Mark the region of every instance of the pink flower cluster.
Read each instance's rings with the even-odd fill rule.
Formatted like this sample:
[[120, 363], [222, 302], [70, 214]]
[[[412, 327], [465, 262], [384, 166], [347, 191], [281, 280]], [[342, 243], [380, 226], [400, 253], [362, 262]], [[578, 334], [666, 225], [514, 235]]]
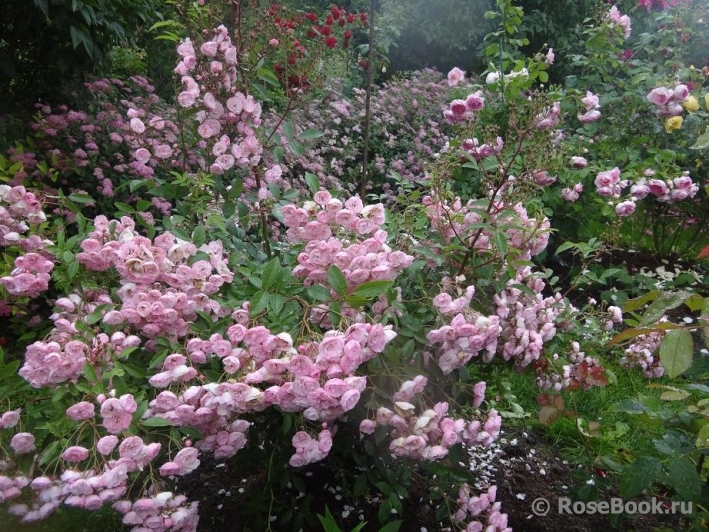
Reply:
[[624, 38], [626, 39], [630, 36], [631, 32], [631, 21], [629, 15], [622, 15], [616, 6], [613, 6], [610, 10], [607, 15], [607, 19], [609, 23], [613, 25], [618, 26], [622, 29]]
[[468, 421], [461, 419], [454, 419], [446, 416], [449, 406], [447, 402], [436, 403], [432, 409], [427, 409], [419, 415], [415, 415], [416, 408], [412, 403], [398, 401], [394, 403], [395, 412], [385, 407], [379, 407], [374, 420], [364, 420], [360, 426], [360, 431], [370, 435], [376, 426], [391, 426], [390, 436], [392, 440], [389, 449], [396, 457], [407, 457], [415, 459], [436, 460], [444, 458], [448, 453], [448, 448], [455, 444], [462, 443], [468, 446], [489, 445], [498, 437], [502, 419], [494, 409], [487, 413], [487, 420], [483, 423], [478, 420]]
[[551, 107], [545, 109], [535, 117], [534, 122], [535, 127], [539, 130], [542, 131], [554, 128], [560, 123], [561, 103], [558, 101], [553, 103]]
[[[655, 330], [655, 331], [635, 337], [625, 350], [624, 354], [620, 361], [621, 366], [628, 369], [638, 367], [646, 378], [658, 378], [664, 376], [664, 368], [661, 363], [658, 351], [660, 345], [667, 332], [664, 330]], [[664, 315], [657, 323], [667, 322], [668, 318]]]
[[433, 303], [443, 315], [449, 316], [455, 314], [450, 323], [431, 331], [427, 335], [428, 343], [433, 346], [440, 344], [436, 361], [444, 374], [449, 374], [454, 370], [463, 366], [472, 358], [477, 356], [484, 350], [483, 359], [489, 362], [496, 352], [498, 339], [501, 329], [498, 316], [484, 316], [468, 308], [473, 295], [472, 286], [465, 290], [465, 294], [455, 300], [445, 291], [434, 298]]
[[[223, 459], [234, 455], [247, 442], [244, 433], [250, 423], [238, 417], [245, 413], [259, 411], [276, 404], [282, 411], [301, 412], [310, 421], [332, 422], [354, 408], [366, 386], [366, 377], [353, 375], [359, 366], [383, 351], [387, 343], [396, 336], [389, 327], [359, 323], [353, 325], [344, 332], [329, 331], [320, 342], [309, 342], [294, 348], [292, 340], [285, 332], [275, 336], [262, 326], [247, 328], [238, 322], [228, 329], [226, 337], [216, 334], [207, 341], [193, 339], [188, 342], [187, 351], [193, 363], [205, 363], [208, 353], [220, 357], [228, 372], [235, 376], [230, 382], [191, 386], [180, 395], [164, 390], [151, 402], [146, 417], [158, 416], [167, 419], [173, 426], [193, 426], [205, 436], [195, 444], [198, 449], [214, 451], [215, 459]], [[253, 385], [271, 385], [262, 389]], [[180, 359], [180, 368], [185, 361]]]
[[193, 471], [199, 466], [200, 462], [198, 458], [199, 450], [194, 447], [186, 447], [181, 449], [172, 460], [165, 463], [159, 469], [160, 474], [164, 476], [180, 476], [188, 474]]
[[[300, 208], [287, 204], [280, 209], [287, 231], [286, 236], [292, 241], [306, 242], [305, 248], [298, 256], [298, 264], [293, 271], [294, 275], [305, 278], [304, 284], [308, 286], [317, 283], [328, 285], [327, 272], [330, 265], [335, 265], [342, 271], [350, 291], [369, 281], [394, 279], [413, 262], [413, 257], [401, 251], [392, 251], [386, 243], [387, 233], [379, 228], [386, 221], [383, 204], [365, 206], [357, 195], [343, 202], [333, 197], [326, 191], [319, 191], [314, 196], [315, 202], [307, 202]], [[325, 308], [318, 310], [318, 316], [326, 319], [327, 313]], [[354, 317], [353, 309], [345, 309], [346, 314]], [[333, 298], [338, 295], [332, 290]]]
[[621, 173], [619, 168], [616, 167], [611, 170], [599, 172], [594, 182], [597, 188], [596, 192], [602, 196], [619, 198], [621, 194], [622, 189], [628, 185], [628, 180], [621, 181], [620, 178]]
[[687, 99], [690, 94], [689, 88], [685, 84], [679, 83], [673, 88], [665, 87], [657, 87], [652, 89], [647, 95], [647, 100], [657, 107], [655, 111], [659, 117], [668, 118], [681, 115], [683, 111], [682, 103]]
[[[77, 260], [92, 271], [105, 271], [112, 267], [119, 273], [122, 285], [118, 292], [122, 305], [120, 309], [108, 312], [104, 317], [104, 322], [110, 325], [129, 323], [151, 338], [164, 334], [175, 338], [187, 335], [188, 323], [197, 318], [197, 311], [218, 315], [221, 310], [219, 303], [210, 297], [224, 284], [232, 281], [233, 275], [226, 265], [227, 259], [220, 241], [212, 242], [198, 249], [190, 242], [179, 241], [172, 233], [163, 232], [152, 240], [136, 234], [134, 221], [125, 216], [118, 222], [109, 222], [103, 215], [95, 219], [95, 228], [81, 244], [82, 252], [77, 254]], [[198, 251], [206, 253], [209, 258], [191, 263], [191, 259]]]
[[25, 362], [19, 373], [24, 378], [34, 387], [53, 386], [68, 381], [76, 382], [82, 374], [84, 364], [88, 362], [98, 369], [111, 367], [113, 358], [121, 355], [125, 350], [140, 345], [141, 341], [139, 337], [118, 331], [109, 336], [104, 333], [90, 335], [79, 333], [76, 327], [77, 321], [84, 321], [87, 315], [98, 310], [99, 306], [112, 304], [111, 296], [101, 291], [84, 291], [82, 295], [74, 294], [58, 299], [55, 303], [57, 310], [51, 317], [54, 323], [54, 328], [45, 340], [35, 342], [26, 349]]
[[510, 208], [502, 201], [496, 201], [490, 204], [489, 219], [484, 220], [490, 224], [489, 228], [479, 228], [484, 219], [479, 212], [481, 205], [475, 200], [469, 200], [464, 206], [458, 197], [451, 204], [426, 195], [422, 200], [433, 228], [449, 243], [457, 239], [462, 245], [473, 245], [476, 250], [492, 252], [494, 243], [493, 233], [496, 226], [506, 226], [505, 237], [512, 247], [520, 252], [520, 259], [527, 260], [543, 251], [548, 245], [550, 221], [545, 217], [541, 219], [530, 217], [521, 203], [511, 206], [516, 215], [509, 214]]
[[29, 253], [19, 256], [14, 260], [15, 268], [10, 273], [10, 275], [0, 278], [0, 283], [10, 295], [17, 296], [23, 296], [32, 298], [36, 297], [42, 292], [47, 290], [49, 286], [50, 274], [54, 267], [54, 263], [39, 253]]
[[579, 198], [580, 194], [583, 190], [583, 184], [579, 182], [573, 185], [573, 187], [567, 187], [563, 188], [561, 192], [561, 196], [565, 201], [574, 202]]
[[600, 105], [599, 102], [599, 97], [588, 90], [585, 97], [581, 101], [585, 107], [585, 113], [578, 115], [577, 119], [583, 123], [588, 123], [596, 121], [602, 116], [599, 110]]
[[[631, 195], [637, 201], [645, 198], [650, 195], [654, 196], [659, 202], [668, 203], [673, 203], [693, 198], [699, 192], [699, 185], [693, 182], [689, 172], [685, 172], [679, 177], [665, 180], [654, 178], [647, 179], [643, 178], [639, 179], [631, 188]], [[654, 171], [650, 170], [645, 172], [647, 177], [654, 175]]]
[[469, 522], [465, 529], [465, 532], [507, 532], [512, 532], [512, 528], [507, 526], [508, 520], [507, 514], [501, 513], [501, 502], [495, 502], [497, 489], [497, 486], [491, 486], [486, 493], [477, 496], [471, 495], [469, 484], [464, 484], [459, 491], [457, 502], [460, 504], [460, 509], [456, 512], [455, 517], [458, 521], [464, 521], [470, 517], [476, 518], [482, 515], [487, 516], [487, 522], [484, 524], [478, 521]]
[[444, 111], [444, 117], [451, 122], [464, 122], [474, 117], [474, 113], [483, 109], [485, 100], [482, 91], [477, 91], [468, 95], [465, 100], [460, 99], [456, 99], [451, 102], [449, 106], [449, 109]]
[[288, 462], [292, 467], [301, 467], [324, 459], [328, 454], [332, 446], [332, 431], [325, 429], [319, 433], [317, 441], [304, 431], [300, 431], [295, 434], [292, 439], [292, 444], [295, 449], [295, 452]]
[[123, 515], [123, 523], [127, 525], [133, 525], [132, 532], [144, 532], [148, 530], [155, 532], [196, 532], [199, 519], [197, 502], [189, 503], [184, 495], [175, 495], [171, 492], [161, 492], [152, 496], [139, 499], [133, 502], [126, 500], [117, 501], [112, 507]]
[[477, 138], [465, 139], [461, 145], [461, 149], [466, 152], [477, 161], [481, 161], [483, 159], [500, 154], [504, 147], [504, 142], [502, 138], [498, 136], [494, 142], [481, 143]]
[[[542, 352], [544, 343], [549, 342], [557, 333], [556, 320], [567, 309], [560, 294], [544, 297], [543, 292], [547, 285], [542, 277], [533, 273], [529, 266], [517, 270], [515, 278], [508, 280], [506, 289], [492, 298], [497, 307], [496, 314], [500, 319], [501, 328], [502, 354], [505, 360], [514, 359], [518, 366], [523, 367], [538, 359]], [[525, 285], [535, 293], [534, 297], [515, 285]]]
[[31, 226], [36, 226], [46, 221], [46, 216], [42, 209], [41, 203], [33, 193], [28, 191], [22, 186], [11, 187], [3, 184], [0, 188], [0, 245], [5, 246], [20, 245], [27, 251], [38, 249], [38, 246], [24, 243], [27, 239], [21, 235], [28, 232]]

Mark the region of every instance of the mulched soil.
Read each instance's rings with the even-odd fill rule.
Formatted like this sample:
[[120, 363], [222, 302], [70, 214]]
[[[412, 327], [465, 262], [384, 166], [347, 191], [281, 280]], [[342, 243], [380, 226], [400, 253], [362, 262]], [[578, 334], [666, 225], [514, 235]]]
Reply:
[[[626, 516], [611, 523], [609, 515], [559, 515], [555, 506], [560, 497], [569, 497], [587, 482], [604, 482], [595, 472], [581, 471], [555, 454], [554, 450], [541, 436], [520, 432], [505, 434], [490, 448], [470, 450], [469, 468], [479, 480], [475, 488], [482, 490], [493, 484], [498, 485], [497, 500], [502, 502], [502, 511], [508, 514], [509, 524], [515, 532], [576, 532], [616, 530], [646, 532], [661, 530], [680, 531], [686, 524], [678, 515], [661, 516], [649, 515]], [[262, 532], [269, 527], [265, 523], [256, 528], [247, 528], [240, 517], [246, 504], [254, 495], [263, 494], [268, 472], [257, 464], [247, 473], [232, 470], [228, 464], [205, 463], [192, 475], [180, 481], [179, 489], [191, 499], [200, 501], [200, 519], [199, 532]], [[367, 521], [364, 531], [379, 531], [377, 514], [382, 498], [373, 496], [358, 501], [348, 500], [333, 480], [331, 470], [321, 464], [313, 464], [304, 476], [306, 491], [313, 496], [313, 511], [322, 515], [328, 507], [344, 531], [348, 532], [363, 521]], [[420, 480], [409, 486], [410, 497], [403, 501], [403, 514], [391, 516], [405, 520], [399, 532], [441, 532], [454, 530], [447, 524], [439, 522], [435, 517], [436, 503], [430, 502], [428, 495], [431, 485]], [[543, 497], [552, 503], [552, 509], [546, 516], [535, 516], [532, 511], [532, 501]], [[270, 531], [287, 532], [293, 530], [292, 523], [281, 525], [276, 521], [270, 522]], [[616, 488], [601, 492], [598, 500], [607, 500], [611, 497], [619, 497]], [[323, 530], [320, 526], [311, 524], [300, 528], [305, 532]], [[578, 480], [580, 475], [588, 480]]]

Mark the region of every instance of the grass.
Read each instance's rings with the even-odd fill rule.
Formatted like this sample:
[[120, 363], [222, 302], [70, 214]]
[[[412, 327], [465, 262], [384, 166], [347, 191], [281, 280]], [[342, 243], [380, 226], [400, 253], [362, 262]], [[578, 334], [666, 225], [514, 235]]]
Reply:
[[[501, 396], [501, 401], [496, 405], [499, 411], [511, 410], [513, 402], [529, 415], [525, 417], [513, 417], [504, 414], [503, 427], [530, 430], [543, 434], [546, 442], [571, 462], [592, 464], [605, 455], [622, 464], [632, 461], [635, 457], [647, 454], [657, 454], [652, 440], [660, 438], [667, 431], [661, 420], [650, 418], [646, 415], [633, 415], [618, 410], [615, 405], [628, 399], [652, 398], [658, 401], [664, 389], [659, 386], [668, 384], [667, 379], [647, 379], [637, 370], [627, 370], [612, 363], [604, 364], [616, 376], [605, 388], [595, 387], [588, 390], [577, 390], [561, 393], [569, 416], [563, 416], [548, 426], [541, 425], [537, 417], [540, 407], [537, 402], [537, 397], [541, 392], [536, 386], [530, 373], [518, 373], [509, 368], [496, 368], [488, 383], [490, 387], [486, 397]], [[600, 423], [600, 437], [590, 437], [583, 434], [577, 425], [577, 419]], [[685, 408], [684, 403], [662, 401], [662, 407], [679, 411]]]

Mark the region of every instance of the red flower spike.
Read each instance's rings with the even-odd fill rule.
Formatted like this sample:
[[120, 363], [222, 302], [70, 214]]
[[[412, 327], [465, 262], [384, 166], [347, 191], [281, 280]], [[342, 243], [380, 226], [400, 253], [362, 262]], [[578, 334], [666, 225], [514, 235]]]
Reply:
[[359, 16], [360, 16], [360, 20], [365, 24], [367, 23], [367, 13], [365, 12], [361, 12]]
[[345, 23], [345, 18], [340, 18], [338, 21], [339, 28], [340, 27], [344, 27]]
[[326, 36], [330, 36], [332, 32], [332, 28], [329, 26], [324, 26], [322, 29], [322, 33]]
[[343, 44], [342, 48], [344, 49], [348, 49], [349, 47], [349, 41], [345, 40], [343, 43]]
[[339, 8], [335, 6], [333, 6], [331, 10], [332, 15], [334, 18], [335, 19], [339, 19], [341, 15], [341, 12]]
[[312, 29], [309, 29], [307, 32], [307, 37], [311, 38], [315, 38], [317, 35], [316, 31]]
[[334, 23], [334, 19], [330, 16], [329, 15], [326, 19], [325, 25], [330, 26]]
[[352, 36], [352, 32], [350, 30], [346, 30], [343, 34], [345, 40], [349, 40]]
[[348, 14], [347, 17], [347, 22], [350, 23], [354, 23], [356, 20], [356, 15], [354, 14]]
[[307, 13], [305, 16], [306, 19], [313, 23], [317, 21], [318, 17], [313, 13]]
[[369, 69], [368, 68], [368, 63], [366, 60], [362, 59], [363, 60], [358, 61], [358, 66], [365, 70]]
[[327, 38], [325, 42], [326, 46], [331, 49], [335, 47], [337, 45], [337, 41], [335, 37], [331, 36]]

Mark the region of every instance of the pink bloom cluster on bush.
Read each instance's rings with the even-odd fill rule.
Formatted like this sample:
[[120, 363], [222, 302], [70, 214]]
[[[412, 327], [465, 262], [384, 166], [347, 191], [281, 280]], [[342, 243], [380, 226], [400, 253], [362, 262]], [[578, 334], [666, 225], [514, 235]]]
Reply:
[[[693, 182], [689, 172], [685, 172], [679, 177], [665, 180], [654, 178], [647, 179], [643, 178], [639, 179], [631, 188], [631, 194], [635, 200], [640, 200], [648, 196], [654, 196], [659, 202], [668, 203], [673, 203], [686, 200], [694, 197], [699, 191], [699, 185]], [[645, 175], [649, 177], [655, 172], [649, 171]]]
[[474, 200], [469, 200], [464, 206], [458, 197], [451, 204], [425, 195], [423, 203], [434, 230], [441, 235], [447, 244], [459, 238], [462, 244], [472, 243], [477, 251], [492, 251], [494, 240], [493, 234], [495, 226], [505, 226], [505, 238], [520, 254], [521, 260], [527, 260], [543, 251], [548, 245], [550, 221], [545, 217], [541, 219], [531, 218], [521, 203], [511, 206], [516, 215], [509, 214], [510, 207], [500, 200], [493, 202], [489, 213], [490, 219], [485, 221], [491, 224], [489, 228], [478, 229], [479, 224], [483, 223], [483, 217], [477, 211], [481, 205]]
[[448, 448], [461, 442], [468, 446], [489, 445], [498, 437], [502, 419], [494, 409], [487, 412], [487, 420], [483, 423], [478, 420], [467, 421], [463, 419], [454, 419], [446, 416], [449, 406], [447, 402], [439, 402], [419, 415], [415, 415], [416, 406], [408, 402], [396, 401], [393, 406], [395, 412], [385, 407], [379, 407], [374, 420], [364, 420], [360, 425], [360, 431], [364, 433], [372, 433], [377, 426], [389, 426], [393, 427], [389, 434], [392, 439], [389, 449], [395, 456], [429, 460], [440, 460], [448, 454]]
[[[179, 241], [171, 232], [163, 232], [152, 240], [136, 234], [134, 221], [125, 216], [118, 222], [110, 222], [102, 215], [94, 220], [95, 228], [81, 243], [82, 252], [77, 254], [77, 260], [89, 270], [104, 271], [113, 268], [119, 273], [122, 286], [117, 292], [122, 304], [120, 309], [107, 312], [103, 319], [109, 325], [129, 324], [139, 329], [150, 338], [163, 334], [174, 337], [185, 336], [188, 331], [188, 324], [197, 317], [197, 311], [219, 315], [221, 308], [218, 302], [210, 297], [216, 293], [223, 284], [232, 282], [233, 275], [227, 266], [222, 243], [215, 241], [198, 248], [190, 242]], [[191, 258], [199, 251], [206, 253], [209, 258], [192, 262]]]
[[464, 530], [467, 532], [508, 532], [512, 532], [512, 528], [507, 526], [508, 520], [507, 514], [501, 513], [501, 502], [495, 502], [497, 491], [497, 486], [491, 486], [486, 493], [477, 496], [471, 495], [469, 484], [465, 483], [460, 489], [457, 501], [461, 508], [456, 512], [455, 517], [458, 521], [464, 521], [470, 517], [477, 517], [483, 515], [487, 517], [486, 524], [476, 521], [469, 523]]
[[468, 120], [475, 116], [474, 113], [483, 109], [485, 100], [482, 91], [477, 91], [468, 95], [465, 100], [459, 99], [453, 100], [449, 105], [449, 109], [444, 112], [444, 117], [448, 120], [455, 123], [459, 122], [463, 122]]
[[583, 123], [588, 123], [596, 121], [602, 116], [599, 110], [600, 105], [598, 96], [587, 90], [586, 96], [581, 101], [585, 107], [585, 114], [579, 114], [577, 118]]
[[[383, 204], [364, 205], [358, 196], [343, 201], [332, 197], [328, 191], [319, 191], [314, 196], [315, 202], [307, 202], [301, 207], [286, 205], [280, 209], [287, 229], [286, 236], [290, 241], [306, 243], [304, 249], [298, 256], [298, 264], [293, 271], [294, 275], [305, 278], [303, 283], [307, 286], [318, 283], [328, 286], [327, 273], [330, 266], [335, 265], [342, 271], [350, 291], [369, 281], [394, 279], [413, 262], [413, 257], [401, 251], [392, 251], [386, 243], [388, 234], [380, 228], [386, 219]], [[324, 319], [328, 318], [324, 306], [316, 313]], [[344, 314], [354, 317], [353, 309], [344, 309]], [[385, 308], [380, 304], [378, 308], [383, 314]], [[336, 291], [331, 290], [331, 296], [337, 297]]]
[[[624, 354], [620, 361], [621, 367], [630, 368], [638, 367], [646, 378], [658, 378], [664, 376], [664, 368], [661, 363], [658, 350], [661, 343], [667, 332], [666, 330], [655, 330], [655, 331], [635, 337], [625, 350]], [[657, 323], [667, 322], [668, 318], [664, 315]]]
[[616, 6], [613, 6], [607, 14], [607, 18], [608, 22], [621, 28], [622, 28], [624, 38], [626, 39], [630, 36], [631, 32], [631, 21], [629, 15], [622, 15]]
[[664, 87], [657, 87], [651, 90], [646, 97], [649, 102], [656, 106], [655, 112], [659, 117], [668, 118], [681, 115], [683, 111], [682, 103], [689, 97], [690, 93], [689, 89], [686, 84], [678, 83], [674, 88]]

